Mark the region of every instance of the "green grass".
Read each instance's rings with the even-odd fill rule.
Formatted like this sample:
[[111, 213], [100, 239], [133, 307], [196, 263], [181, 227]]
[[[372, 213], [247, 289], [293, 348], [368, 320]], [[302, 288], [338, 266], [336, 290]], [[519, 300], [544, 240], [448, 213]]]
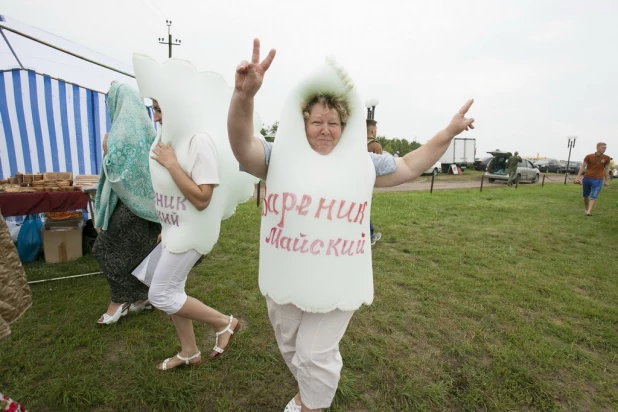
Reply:
[[[618, 232], [618, 187], [604, 188], [592, 218], [584, 215], [579, 185], [521, 185], [519, 189], [471, 190], [406, 193], [375, 194], [371, 218], [383, 238], [374, 248], [375, 304], [357, 311], [341, 344], [345, 367], [332, 411], [433, 411], [618, 410], [618, 289], [616, 285], [616, 236]], [[240, 315], [245, 326], [224, 358], [195, 367], [162, 373], [153, 366], [179, 349], [172, 322], [161, 312], [131, 315], [116, 325], [101, 327], [95, 323], [110, 299], [107, 284], [102, 275], [32, 285], [34, 305], [13, 327], [13, 334], [0, 344], [0, 390], [35, 411], [113, 411], [120, 410], [143, 411], [195, 410], [212, 411], [280, 411], [296, 392], [295, 383], [278, 352], [257, 283], [259, 211], [253, 203], [240, 206], [236, 216], [224, 222], [219, 244], [193, 272], [187, 283], [188, 293], [225, 313]], [[90, 255], [75, 262], [53, 265], [38, 262], [25, 266], [29, 281], [97, 271], [99, 267]], [[196, 335], [205, 353], [215, 344], [212, 331], [196, 325]]]

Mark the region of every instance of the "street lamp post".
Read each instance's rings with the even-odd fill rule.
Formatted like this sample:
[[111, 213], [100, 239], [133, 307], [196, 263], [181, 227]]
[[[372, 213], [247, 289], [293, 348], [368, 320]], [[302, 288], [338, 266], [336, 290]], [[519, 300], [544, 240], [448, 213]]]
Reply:
[[577, 137], [578, 136], [568, 136], [568, 143], [569, 153], [568, 157], [564, 183], [566, 185], [568, 173], [569, 173], [569, 168], [571, 152], [572, 148], [574, 148]]
[[172, 46], [177, 45], [181, 45], [181, 40], [176, 39], [172, 42], [172, 36], [170, 30], [172, 24], [172, 20], [166, 20], [166, 24], [168, 28], [168, 42], [165, 42], [165, 39], [162, 37], [158, 38], [160, 44], [165, 44], [169, 46], [169, 58], [173, 57], [172, 56]]
[[375, 108], [378, 104], [380, 99], [373, 97], [371, 98], [370, 98], [365, 101], [365, 105], [367, 108], [367, 119], [370, 120], [374, 120], [375, 118]]

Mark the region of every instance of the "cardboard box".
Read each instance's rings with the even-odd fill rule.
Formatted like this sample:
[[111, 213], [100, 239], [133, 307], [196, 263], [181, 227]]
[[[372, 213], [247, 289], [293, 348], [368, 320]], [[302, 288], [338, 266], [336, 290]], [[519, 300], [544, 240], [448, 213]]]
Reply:
[[46, 219], [44, 226], [46, 230], [52, 230], [70, 228], [78, 228], [83, 222], [83, 218], [79, 216], [79, 218], [59, 220]]
[[45, 259], [47, 263], [55, 263], [71, 261], [76, 259], [82, 256], [82, 233], [80, 228], [75, 227], [71, 228], [59, 228], [52, 230], [43, 230], [43, 244]]

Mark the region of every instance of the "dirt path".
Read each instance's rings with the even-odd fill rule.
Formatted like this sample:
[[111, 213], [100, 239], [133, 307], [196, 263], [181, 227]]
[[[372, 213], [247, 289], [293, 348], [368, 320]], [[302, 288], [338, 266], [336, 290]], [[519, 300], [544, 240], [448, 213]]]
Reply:
[[[468, 189], [474, 188], [480, 191], [481, 177], [477, 175], [472, 177], [464, 175], [459, 177], [455, 176], [441, 176], [435, 180], [433, 190], [445, 190]], [[398, 186], [387, 188], [375, 188], [373, 192], [401, 192], [424, 191], [429, 191], [431, 186], [431, 176], [423, 176], [413, 181]], [[564, 176], [555, 174], [547, 174], [545, 180], [545, 184], [553, 184], [564, 183]], [[505, 187], [506, 181], [497, 181], [494, 183], [490, 183], [485, 179], [483, 183], [483, 190], [497, 188]], [[575, 177], [570, 175], [567, 182], [573, 183]], [[261, 187], [261, 199], [263, 196], [263, 184]], [[522, 183], [522, 185], [532, 185], [529, 183]], [[541, 186], [541, 182], [535, 184]], [[541, 181], [543, 177], [541, 174]]]
[[[480, 176], [474, 179], [458, 180], [456, 176], [445, 180], [435, 180], [433, 190], [443, 190], [466, 189], [475, 188], [480, 191], [481, 180]], [[420, 191], [429, 191], [431, 186], [431, 177], [422, 177], [413, 181], [398, 186], [387, 188], [375, 188], [373, 192], [397, 192]], [[489, 183], [486, 178], [483, 183], [483, 190], [487, 189], [500, 188], [506, 186], [506, 181], [497, 181], [494, 183]], [[564, 177], [557, 175], [548, 175], [545, 180], [545, 184], [549, 184], [564, 183]], [[531, 183], [521, 183], [521, 185], [531, 185]], [[540, 186], [541, 182], [535, 184]], [[574, 178], [568, 180], [572, 182]]]

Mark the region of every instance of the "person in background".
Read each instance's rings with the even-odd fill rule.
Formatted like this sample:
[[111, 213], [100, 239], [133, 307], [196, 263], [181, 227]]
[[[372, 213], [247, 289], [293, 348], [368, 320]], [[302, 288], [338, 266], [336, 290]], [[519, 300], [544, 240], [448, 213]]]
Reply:
[[[377, 135], [377, 121], [370, 119], [366, 119], [367, 131], [367, 146], [368, 152], [378, 154], [383, 154], [383, 149], [379, 142], [376, 141]], [[370, 233], [371, 245], [375, 245], [375, 243], [381, 239], [382, 235], [380, 232], [375, 233], [374, 225], [370, 219]], [[399, 157], [397, 153], [395, 157]]]
[[109, 284], [111, 297], [107, 310], [98, 320], [98, 324], [113, 324], [130, 312], [134, 313], [153, 308], [148, 301], [148, 287], [130, 273], [150, 252], [156, 246], [161, 229], [154, 205], [154, 195], [149, 168], [149, 151], [156, 134], [152, 121], [137, 90], [125, 84], [115, 83], [110, 87], [106, 100], [111, 120], [111, 130], [104, 140], [102, 168], [95, 201], [95, 223], [101, 230], [93, 247], [93, 252]]
[[507, 172], [509, 176], [507, 184], [510, 188], [513, 184], [513, 182], [516, 178], [518, 165], [522, 160], [520, 156], [518, 156], [518, 151], [514, 151], [514, 155], [510, 156], [507, 162], [506, 166]]
[[[583, 194], [585, 209], [585, 214], [592, 217], [592, 211], [603, 185], [609, 186], [609, 171], [610, 157], [604, 154], [607, 147], [606, 143], [601, 142], [596, 145], [596, 152], [585, 157], [576, 179], [575, 183], [579, 184], [583, 183]], [[581, 177], [585, 169], [585, 174], [582, 182]]]

